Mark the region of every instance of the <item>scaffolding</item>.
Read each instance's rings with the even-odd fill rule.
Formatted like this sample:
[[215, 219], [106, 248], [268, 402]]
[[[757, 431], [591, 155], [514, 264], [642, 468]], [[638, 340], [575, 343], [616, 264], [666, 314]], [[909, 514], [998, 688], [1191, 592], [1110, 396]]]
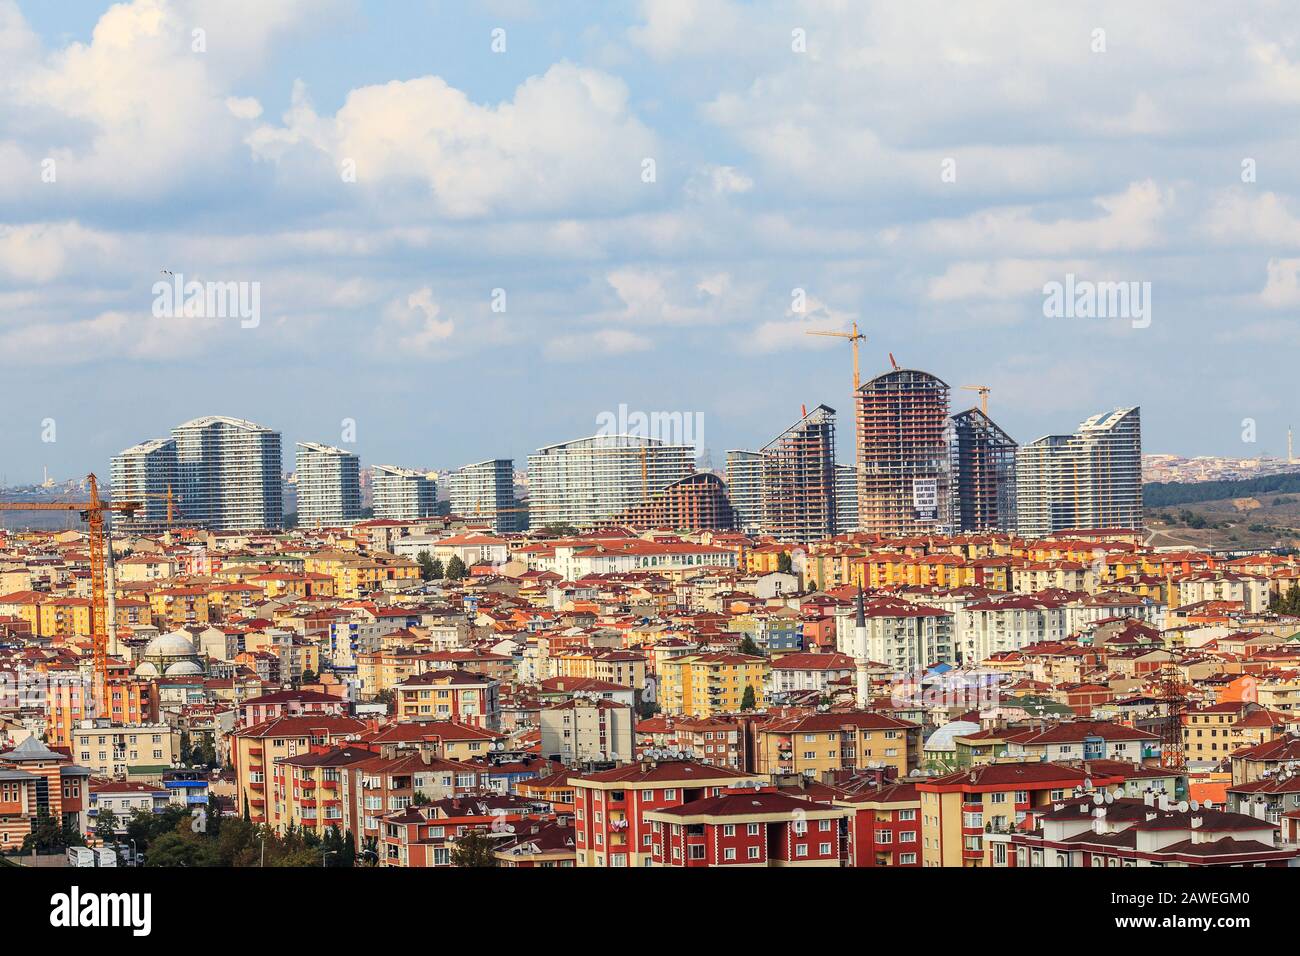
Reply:
[[762, 531], [781, 540], [809, 542], [833, 535], [836, 528], [835, 491], [835, 410], [825, 405], [819, 405], [762, 449]]
[[949, 454], [950, 490], [950, 526], [956, 532], [1014, 531], [1016, 522], [1015, 489], [1017, 443], [979, 409], [973, 408], [953, 416], [949, 421], [947, 442]]
[[899, 535], [942, 531], [948, 519], [948, 452], [945, 433], [948, 419], [949, 385], [929, 373], [910, 369], [895, 369], [863, 383], [857, 394], [857, 419], [860, 438], [858, 503], [861, 531]]

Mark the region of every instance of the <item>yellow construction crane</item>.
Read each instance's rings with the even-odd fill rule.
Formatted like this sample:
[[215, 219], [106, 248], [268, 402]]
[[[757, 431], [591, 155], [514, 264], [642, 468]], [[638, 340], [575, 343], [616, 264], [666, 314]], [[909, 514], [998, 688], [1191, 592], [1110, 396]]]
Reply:
[[844, 338], [849, 340], [852, 346], [853, 366], [853, 386], [855, 395], [860, 385], [859, 346], [859, 341], [865, 341], [866, 336], [859, 332], [856, 321], [851, 324], [851, 331], [835, 331], [809, 330], [805, 334], [820, 336]]
[[960, 387], [966, 390], [976, 391], [980, 395], [981, 409], [982, 413], [987, 417], [988, 409], [988, 397], [992, 388], [986, 385], [964, 385]]
[[177, 515], [183, 515], [179, 508], [176, 507], [176, 503], [179, 499], [173, 492], [173, 486], [169, 483], [165, 494], [161, 493], [139, 493], [135, 497], [140, 498], [165, 500], [167, 505], [167, 525], [170, 527], [174, 522]]

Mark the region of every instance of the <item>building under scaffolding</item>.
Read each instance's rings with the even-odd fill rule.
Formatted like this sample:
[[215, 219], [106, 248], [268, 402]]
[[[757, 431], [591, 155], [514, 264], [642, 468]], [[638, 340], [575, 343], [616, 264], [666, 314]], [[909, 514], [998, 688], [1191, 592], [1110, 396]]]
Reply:
[[978, 408], [973, 408], [950, 417], [947, 432], [950, 479], [950, 527], [957, 532], [1014, 531], [1016, 522], [1015, 485], [1017, 443]]
[[726, 487], [722, 479], [711, 473], [699, 472], [678, 480], [652, 495], [648, 501], [636, 506], [617, 518], [613, 523], [637, 529], [667, 529], [692, 532], [706, 530], [734, 530], [737, 525], [736, 513], [727, 495]]
[[895, 369], [863, 383], [857, 391], [860, 465], [858, 500], [860, 530], [867, 532], [901, 535], [940, 531], [948, 522], [948, 447], [945, 440], [949, 403], [949, 385], [929, 373], [908, 369]]
[[762, 531], [781, 540], [809, 542], [833, 535], [836, 529], [835, 492], [835, 409], [820, 404], [761, 450], [763, 461], [762, 494]]

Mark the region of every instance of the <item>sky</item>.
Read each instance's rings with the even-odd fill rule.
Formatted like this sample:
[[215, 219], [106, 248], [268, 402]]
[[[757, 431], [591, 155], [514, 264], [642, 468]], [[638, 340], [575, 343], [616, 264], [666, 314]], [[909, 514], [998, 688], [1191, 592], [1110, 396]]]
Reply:
[[[1068, 430], [1103, 409], [1141, 405], [1146, 451], [1241, 456], [1284, 453], [1287, 426], [1300, 426], [1294, 378], [1300, 292], [1300, 23], [1286, 2], [1244, 2], [1187, 12], [1186, 2], [1109, 3], [660, 0], [592, 3], [535, 0], [135, 0], [126, 4], [0, 0], [0, 478], [11, 483], [105, 471], [114, 453], [202, 414], [243, 416], [283, 431], [288, 468], [295, 440], [343, 444], [373, 462], [443, 469], [589, 435], [617, 408], [697, 414], [714, 466], [729, 448], [761, 446], [820, 402], [839, 410], [842, 451], [851, 445], [849, 344], [805, 332], [861, 326], [863, 379], [899, 364], [932, 372], [953, 386], [954, 411], [979, 400], [961, 384], [990, 385], [990, 415], [1020, 442]], [[159, 308], [164, 269], [204, 288], [230, 282], [257, 299], [256, 318]], [[1102, 316], [1049, 313], [1047, 286], [1134, 282], [1131, 310]]]

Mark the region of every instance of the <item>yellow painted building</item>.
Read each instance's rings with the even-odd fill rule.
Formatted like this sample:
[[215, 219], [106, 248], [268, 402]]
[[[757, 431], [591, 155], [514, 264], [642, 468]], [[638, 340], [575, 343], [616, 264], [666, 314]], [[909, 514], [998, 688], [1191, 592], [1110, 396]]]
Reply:
[[662, 682], [661, 705], [665, 714], [706, 717], [741, 711], [746, 688], [753, 688], [755, 709], [765, 709], [770, 663], [766, 658], [734, 653], [689, 654], [665, 660], [659, 664]]

